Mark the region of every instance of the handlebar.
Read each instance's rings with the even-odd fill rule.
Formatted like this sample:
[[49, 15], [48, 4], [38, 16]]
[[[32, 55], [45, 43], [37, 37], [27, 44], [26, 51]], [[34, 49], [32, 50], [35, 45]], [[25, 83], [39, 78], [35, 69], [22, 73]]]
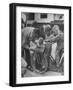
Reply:
[[47, 41], [45, 40], [44, 42], [48, 44], [49, 42], [49, 44], [53, 44], [55, 42]]
[[[37, 43], [35, 48], [33, 47], [31, 47], [25, 46], [25, 49], [27, 49], [31, 51], [36, 51], [37, 46], [38, 48], [41, 48], [38, 46], [37, 45]], [[50, 44], [51, 45], [55, 42], [47, 41], [49, 40], [44, 40], [45, 44], [44, 42], [43, 45]]]

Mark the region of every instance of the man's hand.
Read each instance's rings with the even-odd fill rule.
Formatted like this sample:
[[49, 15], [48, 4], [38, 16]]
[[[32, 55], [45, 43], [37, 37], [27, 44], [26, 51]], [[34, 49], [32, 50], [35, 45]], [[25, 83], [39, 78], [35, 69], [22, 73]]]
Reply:
[[30, 49], [30, 47], [26, 45], [24, 48], [29, 49]]

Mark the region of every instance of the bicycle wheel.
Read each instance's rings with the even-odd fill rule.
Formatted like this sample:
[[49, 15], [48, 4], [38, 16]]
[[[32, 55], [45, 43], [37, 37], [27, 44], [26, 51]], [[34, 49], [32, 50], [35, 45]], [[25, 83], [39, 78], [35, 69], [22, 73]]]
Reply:
[[32, 57], [31, 63], [33, 70], [34, 71], [38, 73], [42, 73], [46, 72], [46, 71], [48, 67], [48, 62], [45, 54], [35, 53], [37, 52], [35, 52]]

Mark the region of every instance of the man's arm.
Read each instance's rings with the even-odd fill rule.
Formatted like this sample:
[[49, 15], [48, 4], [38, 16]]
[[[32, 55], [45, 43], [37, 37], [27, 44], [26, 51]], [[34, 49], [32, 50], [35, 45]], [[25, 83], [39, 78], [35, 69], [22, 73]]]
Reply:
[[50, 35], [51, 36], [47, 37], [45, 41], [49, 41], [56, 36], [52, 35], [54, 34]]
[[59, 40], [59, 35], [55, 36], [49, 40], [52, 42], [57, 42], [55, 41]]
[[61, 33], [55, 36], [53, 35], [48, 38], [48, 41], [53, 42], [55, 42], [60, 39], [64, 39], [64, 34]]

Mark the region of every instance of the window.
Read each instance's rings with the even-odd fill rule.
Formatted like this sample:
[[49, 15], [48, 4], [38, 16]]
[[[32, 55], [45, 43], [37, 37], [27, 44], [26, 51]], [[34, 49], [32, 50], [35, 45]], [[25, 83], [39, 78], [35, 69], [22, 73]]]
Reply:
[[34, 13], [28, 13], [27, 18], [29, 20], [34, 20]]
[[41, 18], [47, 18], [47, 14], [43, 13], [42, 13], [40, 17]]

